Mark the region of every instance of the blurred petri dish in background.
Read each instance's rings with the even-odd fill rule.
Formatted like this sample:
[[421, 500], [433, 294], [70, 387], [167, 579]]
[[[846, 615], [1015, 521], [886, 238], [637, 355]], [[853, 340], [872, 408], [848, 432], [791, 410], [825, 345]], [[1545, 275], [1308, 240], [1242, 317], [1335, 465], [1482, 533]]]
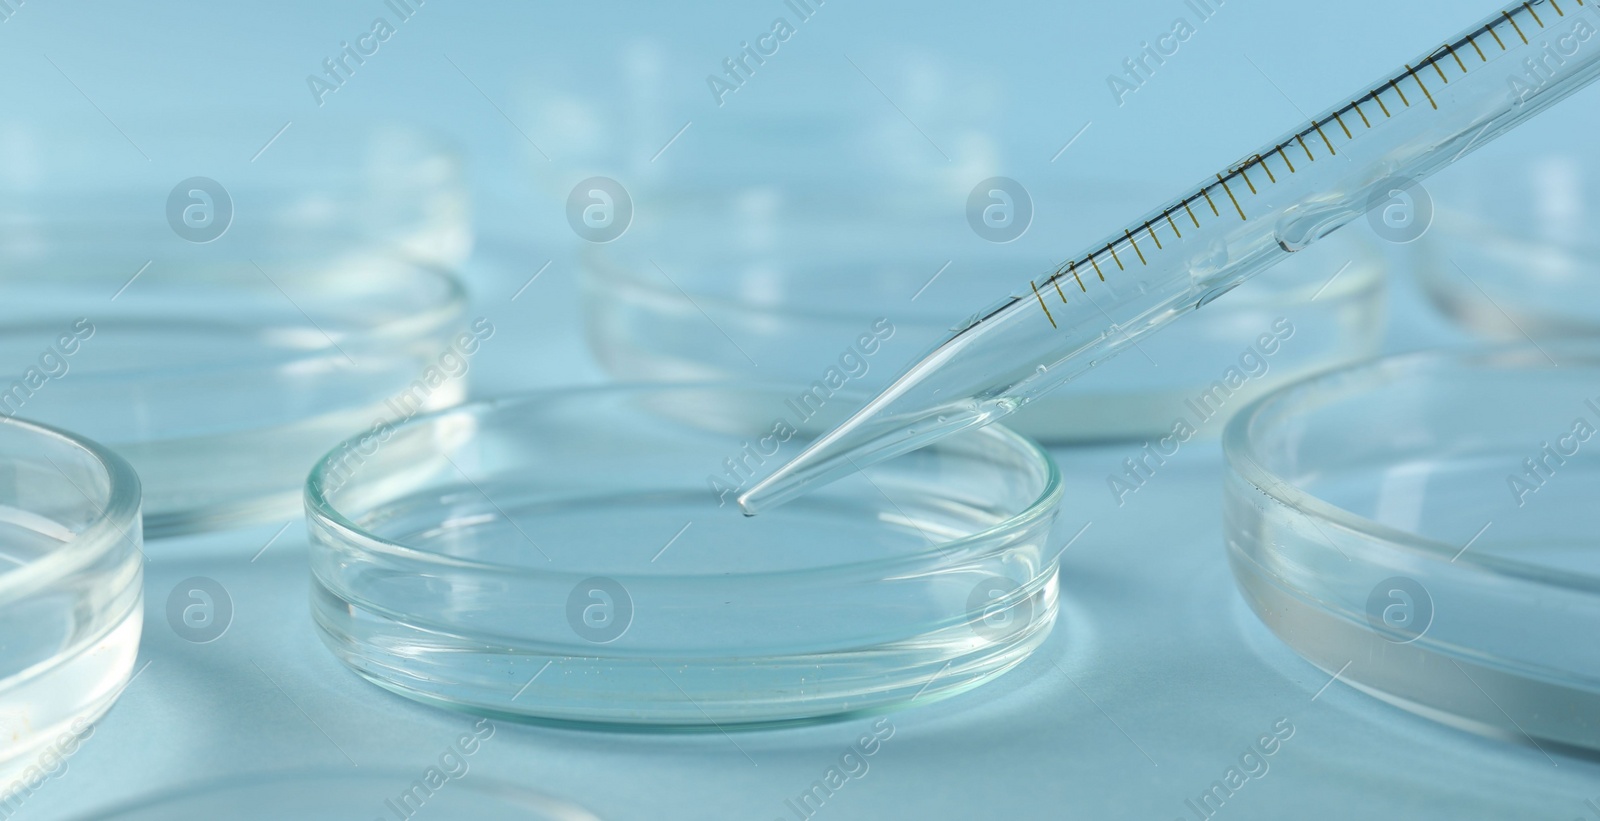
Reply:
[[84, 821], [163, 821], [176, 818], [234, 819], [238, 821], [273, 821], [292, 818], [298, 821], [345, 821], [358, 818], [401, 819], [416, 817], [509, 821], [598, 821], [597, 816], [573, 804], [526, 788], [471, 774], [472, 755], [454, 751], [454, 757], [408, 771], [399, 770], [352, 775], [315, 772], [265, 774], [204, 782], [83, 815]]
[[1541, 150], [1535, 154], [1482, 160], [1471, 175], [1458, 171], [1429, 182], [1436, 214], [1432, 228], [1421, 236], [1415, 250], [1417, 276], [1433, 304], [1453, 322], [1484, 338], [1512, 341], [1530, 334], [1537, 338], [1600, 336], [1600, 242], [1593, 227], [1600, 216], [1600, 169], [1584, 155]]
[[99, 445], [65, 432], [13, 419], [0, 419], [0, 784], [9, 786], [55, 770], [89, 732], [88, 726], [110, 708], [131, 676], [143, 625], [140, 481], [126, 461]]
[[[356, 254], [291, 263], [255, 260], [152, 263], [130, 282], [132, 272], [113, 262], [8, 259], [0, 269], [0, 287], [8, 296], [0, 308], [0, 415], [35, 419], [91, 435], [128, 459], [142, 477], [148, 535], [165, 536], [295, 514], [306, 468], [332, 444], [356, 429], [458, 402], [463, 397], [466, 362], [457, 340], [468, 331], [463, 291], [448, 273], [405, 260]], [[430, 367], [444, 378], [425, 376]]]
[[1309, 378], [1276, 391], [1239, 413], [1226, 428], [1225, 539], [1229, 560], [1243, 596], [1261, 620], [1294, 650], [1338, 680], [1391, 703], [1448, 724], [1507, 739], [1600, 750], [1600, 656], [1589, 632], [1600, 617], [1600, 553], [1595, 550], [1593, 511], [1600, 473], [1600, 348], [1547, 346], [1472, 352], [1442, 352], [1401, 356]]
[[301, 261], [362, 251], [400, 256], [427, 264], [454, 267], [470, 256], [472, 237], [469, 199], [459, 157], [439, 140], [406, 126], [388, 125], [352, 129], [335, 123], [297, 122], [274, 135], [282, 123], [261, 120], [259, 112], [221, 112], [126, 118], [122, 134], [97, 119], [14, 120], [0, 126], [0, 180], [9, 194], [0, 206], [0, 253], [8, 260], [77, 258], [124, 269], [127, 277], [147, 260]]
[[[589, 346], [607, 372], [626, 380], [774, 379], [797, 383], [827, 382], [830, 370], [843, 372], [855, 391], [874, 392], [973, 313], [987, 307], [1028, 276], [1053, 269], [1065, 255], [1168, 194], [1144, 185], [1087, 181], [1030, 193], [1032, 225], [1012, 242], [988, 242], [968, 224], [966, 192], [922, 192], [909, 200], [893, 185], [880, 196], [869, 184], [839, 192], [779, 186], [663, 194], [638, 206], [637, 235], [586, 250], [583, 294]], [[1385, 269], [1378, 250], [1364, 232], [1339, 232], [1124, 353], [1115, 367], [1095, 369], [1008, 418], [1010, 427], [1047, 442], [1129, 439], [1170, 433], [1179, 418], [1209, 434], [1249, 399], [1289, 379], [1373, 356], [1381, 343], [1385, 301]], [[876, 330], [880, 339], [868, 352], [856, 342]]]
[[490, 715], [582, 725], [693, 730], [817, 720], [942, 698], [984, 683], [1018, 664], [1048, 635], [1057, 614], [1057, 541], [1049, 540], [1062, 490], [1049, 455], [1000, 425], [973, 431], [885, 463], [761, 517], [743, 518], [733, 500], [737, 486], [827, 429], [859, 396], [801, 409], [803, 387], [621, 386], [524, 395], [447, 410], [398, 426], [386, 440], [349, 441], [317, 465], [307, 484], [314, 622], [333, 654], [369, 680], [413, 699]]
[[464, 294], [450, 271], [470, 252], [471, 236], [459, 161], [442, 146], [405, 128], [346, 129], [327, 123], [267, 123], [251, 112], [130, 117], [119, 132], [101, 122], [25, 121], [0, 126], [0, 177], [13, 192], [0, 212], [0, 402], [0, 415], [35, 419], [89, 435], [130, 459], [143, 480], [146, 535], [160, 537], [294, 515], [305, 470], [327, 448], [357, 428], [454, 403], [464, 396], [463, 379], [424, 376], [446, 356], [466, 329]]

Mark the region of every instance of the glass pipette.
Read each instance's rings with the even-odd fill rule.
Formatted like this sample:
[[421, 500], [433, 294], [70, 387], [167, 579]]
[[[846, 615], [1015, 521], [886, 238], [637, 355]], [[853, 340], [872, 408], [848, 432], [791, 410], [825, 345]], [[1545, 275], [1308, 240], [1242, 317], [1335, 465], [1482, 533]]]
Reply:
[[1497, 137], [1593, 80], [1600, 69], [1600, 0], [1532, 0], [1511, 5], [1230, 167], [966, 321], [859, 411], [738, 497], [747, 516], [805, 493], [808, 488], [970, 427], [991, 423], [1082, 373], [1188, 311], [1201, 307], [1254, 275], [1366, 212], [1370, 207]]

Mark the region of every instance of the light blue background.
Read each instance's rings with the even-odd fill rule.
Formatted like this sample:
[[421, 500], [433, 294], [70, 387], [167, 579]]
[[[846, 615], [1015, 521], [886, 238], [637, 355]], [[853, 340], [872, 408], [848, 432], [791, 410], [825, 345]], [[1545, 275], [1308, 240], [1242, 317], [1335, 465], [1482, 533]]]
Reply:
[[[566, 189], [592, 172], [640, 180], [746, 174], [803, 174], [817, 156], [786, 156], [736, 138], [763, 118], [802, 115], [889, 117], [885, 94], [903, 108], [908, 163], [942, 166], [939, 155], [1032, 182], [1105, 170], [1178, 188], [1222, 166], [1327, 104], [1492, 10], [1487, 3], [1348, 1], [1336, 4], [1228, 0], [1151, 82], [1118, 107], [1104, 77], [1188, 10], [1179, 0], [1141, 0], [1111, 4], [827, 2], [725, 106], [715, 105], [704, 77], [787, 9], [780, 3], [583, 4], [427, 2], [343, 88], [317, 107], [304, 78], [386, 9], [380, 2], [112, 3], [27, 0], [0, 28], [0, 111], [35, 123], [129, 130], [128, 166], [217, 173], [189, 162], [168, 131], [260, 134], [237, 147], [242, 162], [288, 121], [281, 141], [336, 141], [369, 121], [413, 121], [450, 136], [468, 162], [481, 241], [465, 272], [479, 313], [502, 329], [473, 362], [474, 395], [603, 380], [581, 337], [574, 238], [562, 210]], [[964, 696], [890, 716], [896, 730], [864, 776], [830, 799], [818, 817], [1173, 818], [1281, 717], [1297, 728], [1264, 777], [1243, 787], [1218, 817], [1598, 818], [1585, 800], [1600, 799], [1600, 765], [1445, 729], [1356, 693], [1327, 677], [1276, 642], [1240, 603], [1221, 553], [1217, 445], [1192, 445], [1119, 509], [1103, 480], [1132, 448], [1126, 445], [1055, 451], [1068, 480], [1064, 520], [1092, 526], [1062, 559], [1062, 622], [1038, 654], [1000, 681]], [[56, 818], [213, 776], [282, 769], [422, 769], [471, 720], [382, 693], [340, 666], [313, 635], [306, 604], [305, 535], [297, 522], [254, 563], [250, 559], [282, 524], [148, 546], [145, 669], [62, 775], [29, 801], [20, 818]], [[734, 735], [648, 736], [505, 726], [473, 761], [473, 771], [570, 798], [607, 818], [790, 818], [783, 803], [822, 775], [868, 721]], [[169, 631], [162, 607], [174, 583], [195, 574], [216, 578], [232, 593], [236, 620], [221, 641], [193, 646]], [[1487, 173], [1496, 157], [1553, 145], [1593, 152], [1593, 88], [1448, 174]], [[1459, 341], [1422, 303], [1401, 269], [1394, 285], [1391, 349]], [[513, 304], [512, 296], [547, 259], [554, 264]], [[1053, 163], [1051, 158], [1087, 121], [1093, 125]]]

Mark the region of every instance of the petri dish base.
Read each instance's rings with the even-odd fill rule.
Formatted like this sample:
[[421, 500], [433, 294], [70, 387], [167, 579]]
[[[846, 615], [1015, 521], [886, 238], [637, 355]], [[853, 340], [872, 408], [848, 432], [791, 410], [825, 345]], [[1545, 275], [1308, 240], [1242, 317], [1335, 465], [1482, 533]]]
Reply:
[[[1049, 539], [1062, 487], [1048, 455], [1018, 435], [994, 426], [890, 462], [768, 516], [744, 518], [733, 501], [742, 471], [774, 466], [851, 407], [842, 400], [803, 420], [789, 403], [803, 389], [659, 385], [517, 396], [420, 417], [351, 459], [342, 448], [318, 465], [307, 485], [307, 510], [312, 537], [313, 615], [325, 642], [347, 665], [384, 687], [423, 701], [486, 714], [555, 722], [656, 729], [709, 729], [817, 720], [953, 695], [996, 677], [1024, 659], [1048, 634], [1056, 616], [1056, 565]], [[775, 433], [787, 417], [792, 433]]]
[[1311, 378], [1275, 391], [1234, 417], [1226, 432], [1225, 536], [1229, 560], [1245, 600], [1268, 627], [1302, 656], [1356, 688], [1429, 718], [1497, 737], [1590, 750], [1600, 749], [1600, 657], [1586, 633], [1600, 616], [1600, 555], [1593, 537], [1593, 498], [1600, 489], [1600, 398], [1600, 349], [1550, 346], [1406, 355]]
[[0, 419], [0, 785], [57, 768], [61, 759], [73, 752], [93, 721], [110, 708], [132, 673], [142, 628], [142, 567], [139, 479], [125, 461], [96, 444], [56, 430], [11, 419]]

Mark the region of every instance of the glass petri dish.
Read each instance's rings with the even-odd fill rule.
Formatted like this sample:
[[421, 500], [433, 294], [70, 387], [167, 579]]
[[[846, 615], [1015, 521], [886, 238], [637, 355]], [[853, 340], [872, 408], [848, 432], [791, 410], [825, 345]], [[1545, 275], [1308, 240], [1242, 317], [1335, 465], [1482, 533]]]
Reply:
[[[330, 121], [270, 121], [249, 110], [154, 111], [131, 116], [111, 130], [91, 111], [82, 118], [40, 114], [0, 124], [0, 180], [11, 194], [0, 207], [0, 415], [30, 418], [85, 434], [127, 456], [143, 479], [146, 535], [159, 537], [295, 514], [305, 467], [349, 431], [395, 415], [385, 400], [407, 406], [423, 391], [411, 387], [465, 329], [463, 295], [449, 272], [470, 251], [471, 235], [460, 161], [437, 140], [404, 127], [382, 126], [352, 130]], [[424, 410], [460, 400], [463, 381], [452, 376], [423, 397]]]
[[474, 819], [485, 821], [596, 821], [598, 817], [575, 805], [519, 786], [471, 775], [471, 755], [452, 751], [453, 757], [413, 770], [344, 775], [315, 772], [276, 773], [210, 781], [135, 800], [131, 803], [83, 816], [84, 821], [164, 821], [175, 818], [225, 818], [239, 821], [293, 819], [308, 821], [346, 821], [353, 818], [404, 819], [415, 817]]
[[1243, 596], [1260, 619], [1294, 650], [1339, 680], [1416, 713], [1491, 736], [1600, 750], [1600, 655], [1586, 632], [1600, 615], [1600, 553], [1595, 550], [1592, 509], [1600, 484], [1600, 439], [1590, 438], [1600, 424], [1600, 350], [1550, 347], [1426, 353], [1387, 359], [1308, 379], [1276, 391], [1235, 416], [1226, 429], [1225, 539], [1230, 564]]
[[165, 261], [151, 264], [139, 274], [102, 256], [100, 264], [51, 258], [8, 258], [0, 269], [0, 286], [8, 296], [0, 308], [0, 416], [35, 419], [92, 436], [130, 460], [143, 480], [146, 530], [150, 536], [164, 536], [295, 514], [306, 466], [351, 430], [461, 400], [467, 356], [460, 340], [483, 328], [467, 329], [464, 294], [454, 277], [436, 268], [393, 257], [351, 253], [293, 263], [245, 260]]
[[1062, 490], [1049, 455], [1015, 433], [993, 425], [901, 457], [758, 518], [741, 517], [732, 496], [751, 470], [770, 469], [848, 411], [849, 401], [833, 401], [808, 416], [791, 406], [801, 387], [623, 386], [532, 394], [460, 407], [413, 420], [382, 435], [349, 440], [315, 467], [306, 486], [315, 621], [323, 640], [341, 660], [371, 681], [414, 699], [489, 715], [613, 727], [704, 729], [816, 720], [941, 698], [980, 685], [1018, 664], [1048, 635], [1057, 614], [1056, 556], [1048, 541]]
[[1600, 169], [1584, 155], [1541, 149], [1515, 158], [1495, 157], [1486, 174], [1451, 173], [1431, 183], [1438, 206], [1433, 225], [1416, 244], [1416, 273], [1432, 303], [1450, 320], [1481, 337], [1506, 341], [1521, 340], [1529, 333], [1538, 338], [1600, 336], [1600, 245], [1592, 228], [1600, 208]]
[[55, 772], [62, 758], [75, 750], [88, 725], [109, 709], [131, 675], [142, 628], [142, 546], [139, 479], [126, 461], [95, 443], [61, 431], [13, 419], [0, 419], [0, 774], [7, 784], [34, 771]]
[[[585, 249], [583, 292], [588, 344], [605, 371], [627, 381], [776, 380], [809, 383], [842, 369], [856, 390], [873, 393], [970, 315], [1031, 273], [1053, 269], [1064, 253], [1113, 229], [1112, 220], [1136, 212], [1169, 193], [1144, 185], [1085, 180], [1069, 187], [1034, 192], [1032, 228], [1010, 243], [989, 242], [975, 234], [962, 210], [967, 192], [921, 192], [909, 202], [894, 190], [842, 209], [837, 196], [790, 185], [639, 197], [637, 234]], [[1179, 418], [1206, 434], [1217, 435], [1227, 416], [1269, 388], [1313, 372], [1375, 356], [1381, 343], [1386, 295], [1383, 257], [1365, 233], [1353, 230], [1336, 233], [1126, 352], [1119, 367], [1096, 369], [1040, 398], [1006, 420], [1017, 431], [1048, 442], [1130, 439], [1170, 433]], [[857, 344], [864, 334], [877, 335], [869, 350]], [[1208, 408], [1191, 413], [1191, 399]], [[941, 211], [928, 203], [949, 202]]]
[[92, 262], [124, 270], [124, 280], [148, 259], [158, 266], [175, 258], [300, 262], [363, 250], [394, 254], [428, 264], [452, 268], [468, 259], [473, 241], [469, 199], [460, 158], [443, 140], [412, 128], [389, 124], [353, 129], [336, 122], [262, 120], [260, 111], [156, 111], [119, 120], [123, 130], [109, 129], [100, 117], [22, 117], [0, 125], [0, 181], [9, 193], [0, 207], [0, 254], [8, 260], [34, 256]]

